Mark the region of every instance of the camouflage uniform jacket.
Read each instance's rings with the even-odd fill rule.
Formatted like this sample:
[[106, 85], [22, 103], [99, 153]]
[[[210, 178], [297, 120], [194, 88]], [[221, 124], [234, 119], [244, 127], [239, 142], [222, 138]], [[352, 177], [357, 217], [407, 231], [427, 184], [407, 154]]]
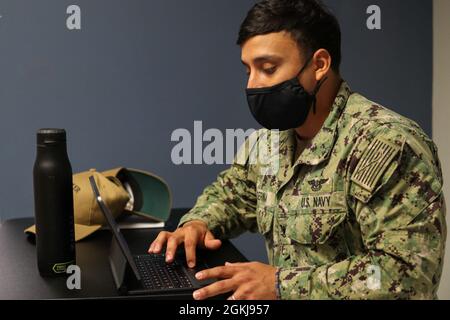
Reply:
[[441, 276], [446, 236], [445, 203], [442, 190], [443, 180], [436, 146], [416, 123], [370, 101], [356, 93], [352, 93], [347, 84], [343, 82], [324, 126], [302, 153], [295, 160], [296, 138], [294, 130], [280, 132], [261, 130], [249, 138], [239, 152], [231, 168], [220, 174], [216, 182], [206, 188], [193, 209], [181, 219], [180, 225], [188, 221], [203, 220], [217, 237], [233, 238], [245, 231], [259, 232], [264, 236], [270, 264], [279, 268], [277, 276], [280, 299], [435, 299]]

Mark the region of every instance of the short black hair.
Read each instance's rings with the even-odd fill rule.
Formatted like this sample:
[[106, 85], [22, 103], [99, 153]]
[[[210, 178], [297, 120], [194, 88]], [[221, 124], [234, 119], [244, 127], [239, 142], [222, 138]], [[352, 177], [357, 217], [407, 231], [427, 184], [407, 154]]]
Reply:
[[289, 33], [297, 43], [299, 49], [303, 49], [306, 56], [310, 56], [316, 51], [323, 48], [329, 52], [332, 58], [332, 70], [339, 72], [341, 60], [341, 32], [338, 20], [319, 0], [264, 0], [254, 5], [247, 15], [240, 28], [237, 44], [241, 46], [248, 40], [255, 36], [285, 31]]

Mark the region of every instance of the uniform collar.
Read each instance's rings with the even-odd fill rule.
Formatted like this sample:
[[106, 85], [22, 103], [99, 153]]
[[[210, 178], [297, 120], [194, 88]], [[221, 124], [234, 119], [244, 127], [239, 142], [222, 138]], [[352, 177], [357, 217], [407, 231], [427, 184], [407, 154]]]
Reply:
[[[343, 111], [352, 92], [347, 83], [343, 81], [333, 104], [332, 109], [323, 126], [316, 136], [312, 139], [310, 144], [305, 149], [297, 160], [294, 165], [300, 164], [313, 165], [317, 165], [328, 159], [330, 155], [337, 138], [337, 133], [338, 123]], [[280, 142], [281, 162], [288, 161], [293, 165], [296, 146], [296, 131], [293, 129], [281, 133]]]

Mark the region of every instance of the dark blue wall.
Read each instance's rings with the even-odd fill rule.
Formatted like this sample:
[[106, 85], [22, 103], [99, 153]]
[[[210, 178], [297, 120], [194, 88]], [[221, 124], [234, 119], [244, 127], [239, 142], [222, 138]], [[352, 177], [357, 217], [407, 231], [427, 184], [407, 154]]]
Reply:
[[[69, 154], [75, 173], [92, 168], [107, 169], [119, 166], [128, 166], [156, 172], [168, 181], [174, 193], [174, 205], [178, 207], [192, 206], [199, 194], [225, 166], [174, 166], [171, 161], [171, 150], [175, 144], [170, 141], [171, 133], [178, 128], [193, 130], [194, 120], [202, 120], [204, 128], [258, 128], [247, 108], [244, 93], [246, 77], [240, 62], [240, 50], [235, 44], [238, 28], [247, 11], [254, 2], [250, 0], [229, 1], [207, 0], [69, 0], [0, 0], [0, 138], [0, 218], [7, 219], [33, 215], [32, 188], [32, 170], [35, 154], [35, 131], [42, 127], [63, 127], [69, 131]], [[414, 0], [376, 0], [382, 11], [382, 31], [369, 31], [366, 27], [366, 9], [374, 1], [359, 0], [327, 1], [340, 19], [343, 31], [343, 74], [353, 88], [372, 99], [416, 120], [430, 133], [431, 129], [432, 20], [432, 1]], [[250, 259], [265, 259], [263, 244], [258, 236], [246, 235], [235, 241]], [[82, 8], [82, 31], [68, 31], [65, 24], [67, 7], [76, 3]]]

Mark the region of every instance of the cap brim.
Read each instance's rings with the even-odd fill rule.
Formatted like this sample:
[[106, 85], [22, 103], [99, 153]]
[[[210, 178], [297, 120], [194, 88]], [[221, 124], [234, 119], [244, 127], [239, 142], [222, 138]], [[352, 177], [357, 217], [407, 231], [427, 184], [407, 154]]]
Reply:
[[130, 168], [126, 168], [127, 178], [127, 182], [129, 182], [134, 194], [135, 208], [129, 212], [142, 216], [147, 217], [155, 221], [167, 221], [170, 214], [172, 202], [172, 197], [170, 189], [167, 183], [161, 178], [149, 172]]
[[[77, 242], [82, 240], [86, 238], [98, 230], [102, 227], [101, 225], [97, 225], [89, 226], [79, 224], [75, 224], [74, 226], [75, 234], [75, 241]], [[29, 235], [34, 235], [36, 234], [36, 230], [35, 225], [32, 226], [24, 230], [24, 234], [25, 233]]]

